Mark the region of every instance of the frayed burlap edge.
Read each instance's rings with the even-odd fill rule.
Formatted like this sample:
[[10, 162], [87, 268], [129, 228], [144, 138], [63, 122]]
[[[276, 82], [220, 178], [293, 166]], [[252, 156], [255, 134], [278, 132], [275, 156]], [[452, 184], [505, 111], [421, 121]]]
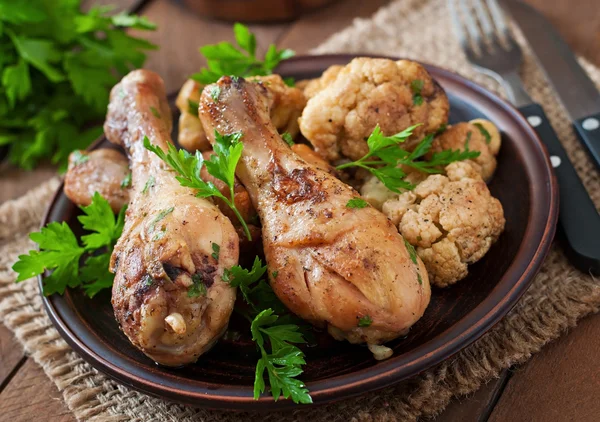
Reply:
[[[0, 319], [11, 329], [33, 359], [40, 364], [62, 393], [66, 404], [79, 420], [102, 421], [233, 421], [257, 418], [267, 421], [296, 420], [329, 421], [378, 421], [413, 420], [438, 414], [452, 397], [472, 393], [504, 369], [526, 360], [548, 342], [553, 340], [587, 314], [598, 311], [600, 306], [600, 288], [592, 278], [573, 269], [556, 246], [552, 249], [539, 274], [528, 291], [506, 318], [480, 340], [437, 367], [399, 385], [354, 399], [322, 407], [286, 413], [261, 414], [221, 412], [186, 407], [144, 395], [120, 385], [97, 372], [68, 347], [52, 326], [44, 311], [35, 280], [28, 280], [18, 285], [13, 284], [15, 276], [10, 267], [20, 253], [24, 253], [33, 246], [26, 234], [38, 228], [44, 209], [59, 181], [52, 180], [19, 199], [0, 205]], [[316, 52], [368, 52], [397, 55], [414, 58], [448, 67], [496, 91], [495, 84], [473, 72], [451, 38], [443, 0], [399, 0], [382, 9], [371, 18], [356, 20], [353, 25], [325, 42]], [[527, 53], [523, 76], [534, 98], [543, 104], [596, 204], [600, 202], [599, 178], [575, 140], [567, 119]], [[593, 79], [600, 81], [600, 71], [584, 62]]]

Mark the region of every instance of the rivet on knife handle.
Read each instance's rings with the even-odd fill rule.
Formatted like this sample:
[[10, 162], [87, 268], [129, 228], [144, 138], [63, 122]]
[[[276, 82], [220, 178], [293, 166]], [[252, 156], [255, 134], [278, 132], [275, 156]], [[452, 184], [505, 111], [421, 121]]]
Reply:
[[574, 122], [574, 126], [579, 137], [587, 148], [597, 168], [600, 169], [600, 112], [598, 114], [579, 119]]
[[559, 223], [564, 239], [563, 246], [572, 263], [581, 271], [588, 273], [600, 274], [600, 215], [572, 165], [562, 145], [541, 106], [537, 104], [530, 104], [519, 109], [544, 143], [551, 157], [551, 161], [558, 181], [560, 196]]

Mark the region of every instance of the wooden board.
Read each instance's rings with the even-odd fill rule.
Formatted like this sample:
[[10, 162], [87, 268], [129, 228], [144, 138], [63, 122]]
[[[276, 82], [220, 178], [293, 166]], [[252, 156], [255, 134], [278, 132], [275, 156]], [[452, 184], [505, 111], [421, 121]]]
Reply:
[[21, 365], [22, 365], [25, 358], [22, 346], [18, 343], [11, 332], [2, 324], [0, 324], [0, 391], [2, 391], [2, 386], [6, 385], [12, 378]]

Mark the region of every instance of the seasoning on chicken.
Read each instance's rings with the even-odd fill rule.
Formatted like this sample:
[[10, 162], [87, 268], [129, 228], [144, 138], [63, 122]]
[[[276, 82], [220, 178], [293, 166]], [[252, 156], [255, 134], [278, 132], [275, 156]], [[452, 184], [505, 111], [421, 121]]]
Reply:
[[[165, 150], [170, 139], [171, 115], [162, 80], [154, 73], [143, 69], [132, 72], [113, 88], [104, 129], [108, 139], [124, 148], [129, 158], [132, 175], [131, 202], [127, 211], [123, 233], [113, 251], [111, 269], [115, 274], [112, 297], [112, 302], [116, 318], [124, 332], [133, 344], [158, 363], [170, 366], [178, 366], [193, 362], [211, 347], [226, 330], [235, 300], [235, 290], [220, 279], [224, 270], [238, 263], [238, 237], [231, 223], [212, 202], [197, 197], [192, 189], [180, 186], [174, 175], [162, 161], [143, 147], [143, 140], [146, 135], [153, 144]], [[219, 253], [215, 256], [213, 246], [219, 245]]]
[[70, 154], [68, 170], [65, 177], [64, 191], [67, 197], [75, 204], [79, 206], [87, 206], [91, 204], [94, 193], [98, 192], [108, 201], [112, 209], [116, 214], [125, 205], [129, 203], [129, 192], [128, 179], [130, 175], [128, 160], [121, 152], [113, 149], [104, 148], [91, 151], [75, 151]]
[[318, 326], [325, 326], [336, 339], [345, 339], [353, 343], [380, 344], [402, 335], [422, 316], [430, 300], [429, 281], [423, 264], [388, 219], [373, 207], [348, 207], [349, 200], [360, 198], [356, 191], [328, 173], [308, 163], [292, 151], [280, 137], [269, 116], [269, 92], [263, 85], [250, 83], [241, 78], [222, 77], [216, 85], [221, 91], [216, 103], [205, 89], [200, 101], [200, 117], [208, 134], [242, 132], [243, 152], [236, 174], [247, 189], [261, 219], [265, 255], [269, 269], [270, 282], [276, 294], [291, 311]]
[[[306, 100], [302, 91], [297, 88], [287, 86], [280, 75], [253, 76], [249, 80], [262, 83], [271, 92], [270, 99], [271, 120], [280, 133], [289, 132], [293, 139], [299, 133], [298, 120], [306, 104]], [[189, 80], [184, 83], [177, 97], [176, 104], [181, 112], [179, 123], [178, 143], [188, 151], [208, 151], [211, 147], [197, 113], [197, 104], [204, 86], [196, 81]]]
[[449, 103], [444, 91], [422, 66], [415, 62], [405, 60], [393, 61], [388, 59], [356, 58], [343, 68], [335, 75], [336, 70], [323, 75], [332, 81], [322, 88], [317, 82], [306, 87], [309, 95], [315, 95], [309, 99], [300, 119], [300, 130], [323, 158], [332, 161], [345, 157], [355, 161], [368, 153], [367, 138], [378, 124], [385, 136], [390, 136], [416, 124], [422, 124], [415, 129], [411, 138], [404, 144], [404, 148], [410, 150], [427, 134], [435, 132], [448, 122]]
[[441, 287], [453, 284], [467, 276], [469, 264], [476, 262], [483, 257], [504, 230], [505, 220], [502, 206], [498, 199], [493, 197], [473, 162], [464, 161], [450, 164], [445, 169], [446, 175], [430, 175], [412, 191], [405, 192], [395, 199], [389, 200], [383, 204], [383, 212], [397, 225], [400, 232], [409, 243], [416, 247], [417, 254], [424, 262], [432, 284]]

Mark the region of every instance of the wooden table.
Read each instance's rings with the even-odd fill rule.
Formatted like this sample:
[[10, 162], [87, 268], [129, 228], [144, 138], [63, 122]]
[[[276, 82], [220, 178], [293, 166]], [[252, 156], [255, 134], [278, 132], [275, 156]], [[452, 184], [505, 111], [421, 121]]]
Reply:
[[[497, 380], [492, 381], [471, 396], [454, 401], [437, 419], [441, 421], [596, 421], [600, 419], [600, 314], [585, 319], [574, 329], [546, 347], [525, 365], [503, 372]], [[150, 40], [160, 45], [161, 49], [151, 54], [146, 66], [160, 73], [165, 80], [169, 92], [180, 87], [186, 76], [198, 70], [204, 64], [196, 49], [204, 44], [233, 39], [230, 24], [204, 20], [194, 15], [173, 0], [154, 0], [142, 2], [134, 0], [102, 0], [102, 3], [119, 3], [123, 9], [133, 6], [158, 24], [159, 30], [148, 35]], [[28, 358], [9, 330], [0, 323], [0, 421], [73, 421], [74, 417], [68, 410], [55, 386], [32, 359]], [[350, 24], [353, 18], [369, 16], [389, 0], [343, 0], [319, 12], [289, 23], [251, 26], [263, 48], [271, 43], [293, 49], [300, 54], [307, 52], [330, 35]], [[575, 50], [600, 66], [600, 9], [597, 0], [527, 0], [545, 14], [558, 28]], [[54, 173], [54, 169], [47, 165], [30, 174], [5, 166], [0, 168], [0, 203], [19, 196]], [[85, 1], [86, 5], [97, 2]]]

